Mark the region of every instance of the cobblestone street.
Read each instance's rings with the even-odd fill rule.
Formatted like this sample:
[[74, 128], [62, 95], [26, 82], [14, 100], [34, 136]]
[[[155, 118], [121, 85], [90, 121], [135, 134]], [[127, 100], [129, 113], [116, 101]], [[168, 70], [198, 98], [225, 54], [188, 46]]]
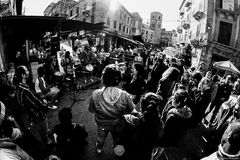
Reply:
[[[97, 126], [94, 119], [94, 115], [89, 112], [88, 110], [88, 106], [91, 95], [94, 90], [95, 89], [88, 89], [86, 90], [77, 92], [76, 95], [77, 99], [82, 98], [86, 100], [84, 101], [80, 101], [75, 103], [72, 107], [73, 120], [74, 122], [83, 124], [86, 128], [87, 131], [89, 135], [87, 139], [88, 143], [88, 144], [85, 149], [85, 155], [79, 155], [79, 159], [94, 160], [98, 159], [99, 160], [113, 160], [115, 159], [112, 147], [112, 142], [110, 134], [107, 139], [103, 149], [103, 153], [101, 155], [97, 155], [96, 150], [95, 144], [97, 136]], [[71, 93], [67, 93], [59, 98], [59, 107], [57, 110], [51, 111], [49, 113], [49, 125], [51, 129], [57, 124], [59, 123], [58, 119], [58, 115], [57, 115], [60, 110], [65, 107], [71, 107], [73, 100], [70, 99], [74, 97], [73, 93], [69, 92]]]

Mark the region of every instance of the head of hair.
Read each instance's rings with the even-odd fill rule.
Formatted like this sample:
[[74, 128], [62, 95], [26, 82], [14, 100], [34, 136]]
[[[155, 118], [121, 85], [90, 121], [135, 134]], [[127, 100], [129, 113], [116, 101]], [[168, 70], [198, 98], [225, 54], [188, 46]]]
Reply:
[[191, 101], [190, 98], [190, 97], [188, 93], [185, 89], [177, 89], [175, 93], [174, 92], [175, 100], [178, 104], [180, 101], [180, 107], [179, 105], [180, 108], [186, 105], [189, 105]]
[[68, 57], [70, 56], [70, 52], [68, 51], [66, 51], [65, 56]]
[[214, 75], [212, 78], [212, 82], [218, 82], [218, 77], [219, 79], [218, 75]]
[[159, 114], [158, 111], [159, 113], [159, 108], [161, 101], [161, 97], [159, 95], [152, 92], [149, 92], [145, 94], [141, 97], [140, 104], [142, 112], [142, 113], [153, 112], [157, 114]]
[[240, 142], [239, 144], [240, 138], [240, 125], [239, 121], [236, 121], [234, 122], [230, 124], [229, 124], [222, 137], [221, 141], [221, 145], [226, 147], [222, 147], [225, 149], [224, 151], [229, 154], [235, 154], [239, 153], [240, 149]]
[[43, 66], [40, 66], [37, 71], [38, 72], [38, 76], [41, 77], [43, 77], [45, 74], [45, 70]]
[[193, 74], [192, 77], [194, 79], [197, 81], [198, 84], [202, 78], [202, 77], [201, 73], [197, 72]]
[[118, 66], [114, 64], [109, 64], [111, 65], [108, 65], [104, 68], [102, 76], [102, 80], [104, 85], [106, 86], [104, 87], [109, 87], [118, 86], [122, 79], [121, 71], [120, 71]]
[[18, 66], [15, 72], [14, 79], [13, 81], [14, 85], [17, 85], [22, 82], [22, 75], [25, 74], [26, 74], [26, 72], [24, 68], [24, 66]]
[[58, 116], [60, 123], [67, 124], [65, 123], [70, 123], [72, 121], [72, 117], [71, 108], [63, 108], [58, 114]]
[[146, 73], [144, 67], [141, 63], [134, 63], [133, 65], [137, 72], [137, 76], [138, 78], [142, 78], [145, 79], [146, 77]]

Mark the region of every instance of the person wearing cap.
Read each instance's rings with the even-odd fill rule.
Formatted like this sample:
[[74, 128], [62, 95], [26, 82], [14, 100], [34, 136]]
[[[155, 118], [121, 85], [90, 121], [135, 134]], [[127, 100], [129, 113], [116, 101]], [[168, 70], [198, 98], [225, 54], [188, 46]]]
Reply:
[[230, 124], [229, 125], [225, 131], [221, 139], [221, 141], [218, 147], [218, 150], [207, 157], [200, 159], [203, 160], [239, 160], [240, 158], [240, 124], [239, 120]]
[[95, 90], [92, 94], [89, 104], [89, 111], [95, 115], [95, 120], [97, 124], [98, 128], [98, 136], [96, 144], [97, 149], [97, 153], [101, 153], [106, 138], [110, 131], [113, 139], [114, 147], [118, 145], [119, 138], [121, 134], [121, 119], [124, 114], [131, 113], [135, 110], [135, 106], [133, 102], [132, 98], [129, 94], [118, 87], [122, 79], [121, 72], [116, 64], [111, 64], [107, 66], [103, 69], [102, 82], [104, 87], [100, 89]]
[[34, 91], [31, 90], [27, 83], [27, 81], [29, 77], [29, 72], [26, 66], [18, 66], [15, 73], [15, 78], [14, 82], [17, 87], [15, 95], [16, 100], [17, 104], [16, 109], [16, 113], [15, 117], [17, 121], [23, 130], [23, 132], [27, 132], [33, 135], [33, 137], [43, 146], [45, 146], [53, 142], [49, 139], [48, 134], [48, 129], [49, 131], [46, 113], [49, 110], [47, 105], [40, 99], [36, 96]]

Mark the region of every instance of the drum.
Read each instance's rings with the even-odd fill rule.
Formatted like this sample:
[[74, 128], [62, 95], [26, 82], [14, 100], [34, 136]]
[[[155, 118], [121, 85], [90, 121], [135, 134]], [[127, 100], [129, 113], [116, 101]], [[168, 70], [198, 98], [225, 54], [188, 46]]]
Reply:
[[53, 92], [59, 92], [60, 91], [57, 87], [53, 87], [49, 89]]
[[94, 68], [93, 67], [91, 64], [87, 64], [89, 65], [86, 65], [86, 70], [92, 72]]
[[57, 71], [57, 72], [54, 73], [55, 79], [55, 80], [57, 83], [61, 83], [63, 81], [64, 75], [65, 73]]

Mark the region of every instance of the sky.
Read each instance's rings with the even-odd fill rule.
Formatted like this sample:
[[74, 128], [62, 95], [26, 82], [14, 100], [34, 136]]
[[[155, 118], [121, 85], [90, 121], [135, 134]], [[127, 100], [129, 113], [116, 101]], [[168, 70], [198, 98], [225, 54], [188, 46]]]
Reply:
[[[168, 30], [176, 29], [179, 23], [178, 21], [179, 19], [179, 8], [182, 1], [183, 0], [117, 0], [121, 3], [127, 8], [129, 12], [138, 12], [142, 18], [144, 23], [150, 22], [149, 21], [150, 17], [150, 13], [153, 11], [158, 11], [162, 13], [163, 14], [163, 18], [162, 27], [167, 29]], [[25, 8], [25, 14], [28, 15], [43, 15], [44, 10], [49, 4], [53, 2], [57, 2], [59, 0], [25, 0], [23, 1], [23, 5]]]

